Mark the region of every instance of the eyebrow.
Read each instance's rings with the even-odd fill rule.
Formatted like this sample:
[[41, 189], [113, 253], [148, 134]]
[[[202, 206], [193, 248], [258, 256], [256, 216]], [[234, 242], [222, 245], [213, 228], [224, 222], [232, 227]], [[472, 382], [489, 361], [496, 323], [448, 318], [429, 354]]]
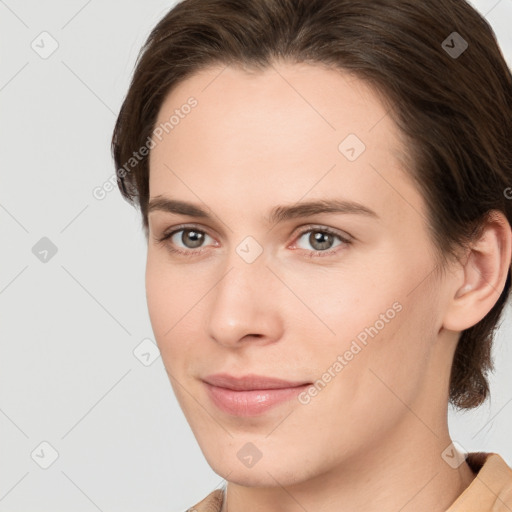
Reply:
[[[269, 220], [271, 224], [281, 222], [292, 219], [306, 217], [318, 214], [327, 213], [358, 214], [378, 219], [379, 217], [377, 213], [369, 208], [359, 203], [353, 201], [338, 199], [325, 199], [298, 203], [288, 206], [278, 206], [272, 209], [270, 213]], [[212, 220], [212, 216], [204, 209], [197, 205], [183, 201], [171, 199], [166, 197], [158, 196], [150, 200], [148, 208], [148, 214], [154, 211], [163, 211], [169, 213], [178, 214], [192, 217], [203, 218]]]

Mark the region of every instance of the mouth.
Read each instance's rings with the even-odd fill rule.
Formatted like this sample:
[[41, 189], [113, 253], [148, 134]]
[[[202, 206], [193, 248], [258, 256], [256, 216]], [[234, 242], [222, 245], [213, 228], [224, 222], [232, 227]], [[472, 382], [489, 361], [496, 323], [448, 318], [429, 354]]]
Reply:
[[278, 405], [293, 399], [300, 393], [313, 384], [311, 382], [297, 381], [291, 381], [255, 375], [249, 375], [241, 377], [235, 377], [225, 374], [216, 374], [203, 379], [209, 396], [214, 405], [225, 413], [236, 416], [254, 416], [263, 414]]

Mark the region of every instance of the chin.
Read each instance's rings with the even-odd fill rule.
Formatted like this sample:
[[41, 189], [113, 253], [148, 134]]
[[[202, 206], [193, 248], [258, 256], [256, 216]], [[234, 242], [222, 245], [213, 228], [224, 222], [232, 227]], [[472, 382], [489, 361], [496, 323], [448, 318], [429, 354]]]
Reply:
[[247, 466], [243, 459], [243, 451], [240, 457], [237, 451], [228, 449], [221, 453], [203, 452], [209, 465], [216, 474], [230, 482], [243, 486], [252, 487], [261, 487], [292, 486], [300, 483], [313, 476], [306, 473], [315, 471], [312, 467], [306, 468], [304, 464], [297, 463], [286, 458], [285, 453], [289, 451], [286, 449], [284, 454], [267, 454], [263, 453], [258, 461], [251, 466]]
[[300, 483], [305, 479], [300, 477], [290, 468], [284, 468], [277, 462], [272, 465], [249, 468], [233, 468], [226, 464], [221, 463], [217, 465], [210, 464], [214, 472], [226, 480], [240, 486], [251, 487], [266, 487], [273, 488], [277, 486], [289, 487]]

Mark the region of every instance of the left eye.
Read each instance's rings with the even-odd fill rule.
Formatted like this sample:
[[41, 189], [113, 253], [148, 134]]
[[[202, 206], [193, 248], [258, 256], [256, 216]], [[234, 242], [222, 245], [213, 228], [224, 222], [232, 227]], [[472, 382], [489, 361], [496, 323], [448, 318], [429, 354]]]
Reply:
[[[343, 243], [349, 243], [349, 240], [344, 238], [338, 234], [325, 229], [315, 228], [317, 229], [311, 229], [302, 233], [298, 240], [306, 239], [306, 243], [316, 251], [325, 251], [342, 244]], [[341, 242], [333, 246], [333, 242], [337, 239]], [[307, 250], [311, 249], [308, 247], [299, 247]]]

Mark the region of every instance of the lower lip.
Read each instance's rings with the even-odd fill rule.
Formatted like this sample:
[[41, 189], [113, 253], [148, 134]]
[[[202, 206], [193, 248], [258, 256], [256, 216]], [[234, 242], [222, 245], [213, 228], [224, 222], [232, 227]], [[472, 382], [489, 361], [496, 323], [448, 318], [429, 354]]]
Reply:
[[229, 414], [239, 416], [254, 416], [262, 414], [277, 405], [297, 397], [298, 394], [311, 386], [310, 384], [290, 388], [237, 391], [225, 388], [214, 386], [208, 383], [205, 383], [207, 389], [210, 397], [214, 404], [221, 410]]

